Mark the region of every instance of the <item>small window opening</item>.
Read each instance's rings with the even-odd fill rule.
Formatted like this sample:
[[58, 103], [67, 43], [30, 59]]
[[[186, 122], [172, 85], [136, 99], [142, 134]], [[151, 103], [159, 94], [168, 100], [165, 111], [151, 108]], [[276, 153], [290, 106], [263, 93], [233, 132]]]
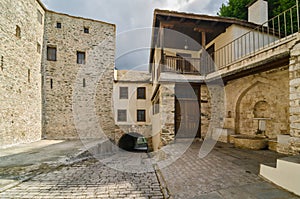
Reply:
[[47, 49], [47, 60], [50, 61], [56, 61], [57, 57], [56, 59], [57, 51], [56, 47], [52, 47], [48, 46]]
[[28, 83], [30, 83], [31, 77], [30, 69], [28, 69]]
[[3, 71], [4, 67], [3, 69], [4, 65], [4, 58], [5, 57], [1, 56], [1, 66], [0, 64], [1, 68], [1, 71]]
[[56, 24], [56, 28], [61, 29], [62, 25], [60, 22], [57, 22]]
[[37, 42], [37, 52], [40, 53], [41, 53], [41, 46], [39, 42]]
[[17, 38], [21, 38], [21, 29], [17, 24], [16, 29], [16, 36]]
[[88, 27], [84, 27], [84, 33], [88, 33], [87, 34], [89, 33], [89, 28]]
[[53, 79], [50, 79], [50, 88], [53, 89]]
[[83, 87], [86, 87], [86, 81], [84, 77], [83, 80]]
[[77, 51], [77, 64], [85, 64], [85, 52], [81, 52]]

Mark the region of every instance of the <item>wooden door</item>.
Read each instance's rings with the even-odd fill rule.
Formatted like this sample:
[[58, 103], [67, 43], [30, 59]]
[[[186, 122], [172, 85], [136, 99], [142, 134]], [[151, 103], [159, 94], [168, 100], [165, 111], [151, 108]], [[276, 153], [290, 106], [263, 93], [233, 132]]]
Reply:
[[175, 112], [175, 133], [177, 138], [190, 138], [201, 137], [201, 130], [200, 111], [199, 100], [200, 86], [194, 86], [176, 85], [176, 89]]

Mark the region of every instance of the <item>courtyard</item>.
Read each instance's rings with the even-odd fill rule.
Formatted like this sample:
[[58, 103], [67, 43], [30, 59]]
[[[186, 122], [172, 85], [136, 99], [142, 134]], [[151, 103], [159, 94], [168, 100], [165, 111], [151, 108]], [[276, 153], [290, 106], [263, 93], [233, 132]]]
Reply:
[[[264, 180], [258, 176], [260, 163], [275, 163], [276, 159], [285, 156], [274, 152], [266, 150], [255, 151], [235, 148], [231, 144], [217, 143], [213, 150], [209, 155], [202, 159], [197, 156], [202, 143], [198, 141], [194, 142], [182, 156], [172, 164], [164, 168], [156, 168], [155, 172], [139, 173], [128, 173], [115, 170], [105, 165], [97, 159], [91, 156], [76, 158], [72, 157], [74, 162], [67, 161], [63, 154], [67, 154], [70, 158], [78, 149], [79, 143], [74, 144], [74, 141], [67, 141], [72, 143], [57, 143], [47, 146], [47, 151], [39, 150], [38, 153], [34, 147], [30, 149], [23, 147], [27, 151], [22, 153], [22, 148], [19, 147], [16, 153], [11, 153], [0, 157], [1, 166], [0, 171], [1, 190], [0, 198], [218, 198], [289, 198], [300, 198]], [[24, 160], [15, 165], [9, 165], [15, 157], [20, 157], [21, 153], [23, 160], [30, 159], [34, 152], [36, 158], [35, 162], [24, 164]], [[139, 160], [150, 158], [146, 153], [128, 153], [136, 156]], [[62, 147], [69, 146], [68, 150], [60, 151]], [[42, 154], [48, 152], [48, 159]], [[60, 158], [64, 158], [64, 162], [60, 161]], [[8, 149], [2, 151], [10, 151]]]

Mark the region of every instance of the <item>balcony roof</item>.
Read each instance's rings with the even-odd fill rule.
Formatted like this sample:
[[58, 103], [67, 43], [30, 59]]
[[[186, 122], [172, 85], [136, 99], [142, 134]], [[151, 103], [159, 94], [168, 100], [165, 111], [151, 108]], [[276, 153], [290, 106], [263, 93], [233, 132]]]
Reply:
[[[170, 29], [174, 29], [175, 30], [186, 34], [190, 34], [197, 29], [197, 30], [202, 32], [206, 32], [206, 43], [208, 43], [215, 39], [217, 36], [225, 32], [228, 27], [234, 24], [237, 25], [242, 26], [246, 28], [252, 29], [257, 28], [258, 24], [253, 23], [243, 20], [232, 18], [225, 17], [204, 15], [189, 13], [165, 10], [160, 10], [156, 9], [154, 12], [153, 25], [151, 46], [150, 63], [154, 62], [153, 61], [154, 50], [158, 37], [158, 28], [163, 27]], [[195, 35], [187, 35], [193, 38], [198, 38], [201, 42], [201, 34], [197, 36], [195, 32]], [[151, 64], [149, 68], [151, 73]]]

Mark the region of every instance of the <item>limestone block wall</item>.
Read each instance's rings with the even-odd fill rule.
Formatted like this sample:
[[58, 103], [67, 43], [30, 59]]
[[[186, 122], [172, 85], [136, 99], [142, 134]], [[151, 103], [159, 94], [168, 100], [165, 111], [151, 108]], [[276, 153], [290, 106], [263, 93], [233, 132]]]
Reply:
[[289, 85], [290, 93], [289, 98], [290, 106], [289, 110], [290, 116], [289, 114], [290, 124], [290, 132], [291, 138], [289, 142], [290, 146], [290, 150], [294, 153], [299, 153], [300, 151], [300, 57], [300, 43], [297, 43], [291, 50], [290, 64], [289, 69]]
[[149, 140], [151, 140], [152, 129], [152, 125], [146, 124], [142, 125], [119, 125], [116, 127], [114, 136], [113, 141], [117, 144], [118, 144], [120, 139], [124, 134], [132, 132], [136, 132], [142, 135], [148, 139]]
[[0, 5], [0, 70], [0, 148], [6, 147], [22, 143], [28, 143], [41, 139], [41, 103], [41, 69], [42, 51], [41, 47], [43, 43], [44, 25], [44, 18], [45, 14], [44, 9], [36, 0], [23, 1], [0, 0]]
[[175, 135], [175, 83], [170, 83], [168, 84], [162, 84], [160, 87], [160, 92], [159, 90], [160, 96], [160, 100], [161, 104], [160, 104], [161, 124], [161, 145], [166, 145], [174, 141]]
[[268, 119], [266, 125], [266, 135], [271, 138], [275, 138], [280, 134], [289, 134], [289, 76], [287, 66], [283, 66], [280, 68], [234, 80], [228, 83], [225, 88], [226, 90], [226, 113], [235, 119], [235, 133], [250, 135], [255, 135], [258, 128], [258, 121], [253, 119], [263, 117]]
[[159, 113], [154, 114], [152, 117], [152, 144], [151, 148], [155, 151], [159, 150], [162, 147], [168, 144], [173, 142], [175, 138], [175, 87], [175, 83], [163, 83], [165, 84], [161, 84], [156, 95], [158, 95], [159, 96], [155, 96], [159, 99]]
[[201, 108], [201, 137], [205, 137], [208, 131], [210, 119], [211, 117], [211, 96], [208, 89], [207, 85], [201, 85], [201, 92], [200, 96]]
[[[72, 139], [80, 137], [88, 138], [101, 136], [103, 132], [110, 136], [114, 134], [114, 123], [112, 109], [113, 71], [114, 65], [115, 43], [115, 26], [113, 25], [98, 21], [74, 17], [49, 11], [46, 13], [43, 60], [43, 137], [51, 139]], [[47, 48], [48, 46], [57, 48], [57, 54], [56, 61], [47, 61]], [[77, 64], [77, 52], [85, 52], [85, 64]], [[57, 23], [61, 23], [61, 28], [57, 28]], [[88, 33], [84, 33], [84, 28], [88, 29]]]

